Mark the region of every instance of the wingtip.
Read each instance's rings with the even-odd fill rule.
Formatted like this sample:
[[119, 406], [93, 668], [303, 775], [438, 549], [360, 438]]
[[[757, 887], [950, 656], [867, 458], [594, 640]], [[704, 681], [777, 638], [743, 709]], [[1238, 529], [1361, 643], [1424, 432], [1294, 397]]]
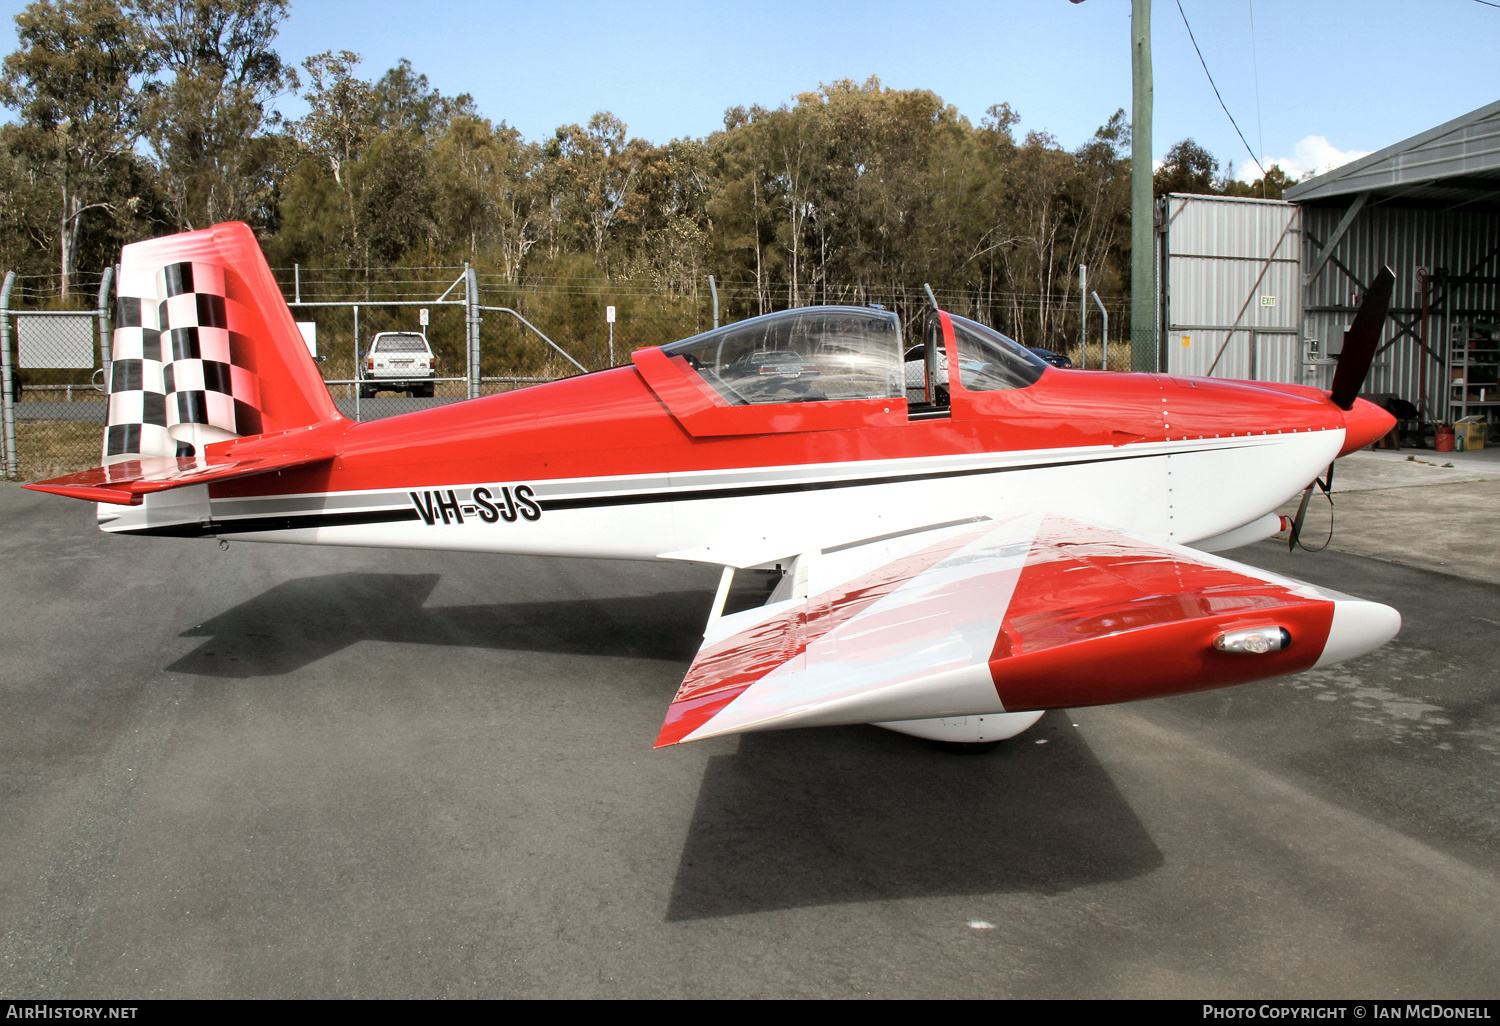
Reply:
[[1334, 601], [1334, 612], [1323, 651], [1313, 668], [1318, 669], [1366, 654], [1386, 644], [1398, 634], [1402, 625], [1401, 613], [1394, 608], [1380, 603], [1361, 599], [1339, 598]]
[[671, 747], [689, 740], [697, 740], [691, 736], [704, 726], [720, 711], [727, 706], [747, 688], [748, 684], [697, 697], [675, 700], [670, 706], [653, 748]]

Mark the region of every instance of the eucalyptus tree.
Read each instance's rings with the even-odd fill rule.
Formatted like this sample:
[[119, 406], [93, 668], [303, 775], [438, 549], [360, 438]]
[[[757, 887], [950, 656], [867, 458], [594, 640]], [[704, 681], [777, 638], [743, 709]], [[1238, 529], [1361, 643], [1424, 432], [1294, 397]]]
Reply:
[[228, 220], [267, 221], [282, 142], [274, 134], [282, 119], [272, 106], [278, 97], [299, 83], [295, 72], [272, 47], [288, 11], [288, 0], [130, 0], [129, 10], [145, 34], [161, 78], [148, 84], [144, 112], [146, 135], [159, 168], [163, 188], [178, 228], [189, 230]]
[[133, 147], [140, 135], [142, 103], [141, 80], [152, 67], [152, 53], [140, 28], [114, 0], [36, 0], [15, 17], [19, 46], [0, 66], [0, 102], [20, 114], [20, 125], [9, 137], [13, 155], [45, 168], [59, 202], [51, 242], [57, 252], [62, 294], [66, 296], [76, 268], [78, 244], [84, 215], [95, 211], [112, 214], [130, 206], [133, 197], [121, 196], [113, 186], [126, 177], [119, 166], [133, 161]]
[[603, 257], [606, 243], [620, 223], [630, 217], [630, 208], [636, 201], [645, 157], [650, 147], [644, 141], [628, 138], [626, 124], [608, 110], [594, 113], [585, 127], [575, 124], [559, 127], [546, 152], [558, 191], [555, 210], [564, 236], [571, 225], [576, 233], [573, 238], [592, 248], [596, 261]]
[[714, 228], [709, 240], [710, 256], [722, 280], [753, 287], [754, 308], [743, 312], [759, 315], [770, 311], [769, 283], [779, 277], [783, 269], [779, 250], [775, 245], [776, 212], [773, 208], [775, 189], [774, 176], [766, 148], [768, 134], [753, 122], [763, 122], [768, 113], [764, 108], [734, 107], [725, 113], [725, 129], [710, 136], [706, 143], [710, 160], [710, 185], [705, 198], [705, 211]]
[[1161, 167], [1155, 171], [1153, 182], [1154, 191], [1158, 196], [1173, 193], [1215, 194], [1222, 191], [1219, 162], [1210, 152], [1190, 138], [1186, 138], [1173, 145], [1168, 151]]
[[455, 116], [477, 117], [472, 96], [466, 93], [453, 97], [445, 97], [435, 88], [431, 87], [427, 75], [415, 72], [409, 59], [401, 58], [395, 66], [389, 69], [369, 88], [370, 119], [383, 130], [406, 132], [429, 137], [441, 132]]
[[[308, 114], [291, 125], [292, 133], [316, 163], [330, 175], [344, 209], [345, 218], [340, 233], [344, 247], [352, 252], [360, 247], [354, 183], [348, 169], [361, 155], [377, 127], [372, 116], [373, 87], [370, 82], [356, 77], [354, 71], [362, 59], [359, 54], [346, 50], [337, 52], [327, 51], [306, 58], [302, 64], [309, 82], [303, 96], [309, 108]], [[321, 194], [318, 177], [299, 167], [300, 190], [308, 195], [307, 204], [318, 207], [324, 221], [328, 213], [312, 194]]]
[[365, 265], [369, 267], [373, 257], [386, 265], [398, 263], [413, 252], [433, 249], [437, 241], [437, 209], [439, 184], [429, 151], [420, 136], [399, 131], [388, 131], [375, 136], [352, 169], [351, 178], [359, 196], [358, 221]]
[[647, 276], [659, 291], [676, 297], [699, 296], [709, 270], [707, 263], [713, 225], [705, 205], [713, 183], [713, 167], [708, 147], [699, 140], [677, 139], [663, 146], [651, 147], [643, 155], [641, 182], [627, 240], [629, 266], [636, 269], [636, 274]]

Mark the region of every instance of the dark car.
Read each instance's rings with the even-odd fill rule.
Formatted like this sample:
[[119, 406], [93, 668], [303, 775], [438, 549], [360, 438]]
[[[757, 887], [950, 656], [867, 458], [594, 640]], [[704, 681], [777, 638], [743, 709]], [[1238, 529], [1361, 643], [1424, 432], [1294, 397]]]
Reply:
[[1072, 368], [1073, 364], [1070, 358], [1056, 353], [1048, 349], [1037, 347], [1028, 347], [1030, 351], [1052, 366], [1063, 368]]
[[792, 379], [815, 377], [820, 374], [820, 367], [805, 362], [803, 356], [797, 352], [778, 350], [763, 350], [745, 354], [731, 366], [730, 371], [734, 376], [757, 375], [764, 377]]

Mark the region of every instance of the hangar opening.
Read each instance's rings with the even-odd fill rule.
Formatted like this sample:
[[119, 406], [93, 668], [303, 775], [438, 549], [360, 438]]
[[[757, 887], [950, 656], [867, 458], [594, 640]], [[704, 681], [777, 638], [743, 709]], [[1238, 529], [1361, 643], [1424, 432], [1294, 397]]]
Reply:
[[1470, 423], [1470, 440], [1480, 443], [1496, 433], [1500, 393], [1500, 107], [1500, 100], [1288, 189], [1283, 202], [1173, 193], [1158, 200], [1159, 312], [1159, 366], [1170, 373], [1301, 383], [1327, 388], [1360, 297], [1386, 262], [1396, 271], [1395, 293], [1364, 395], [1407, 403], [1404, 442], [1430, 443], [1437, 426]]

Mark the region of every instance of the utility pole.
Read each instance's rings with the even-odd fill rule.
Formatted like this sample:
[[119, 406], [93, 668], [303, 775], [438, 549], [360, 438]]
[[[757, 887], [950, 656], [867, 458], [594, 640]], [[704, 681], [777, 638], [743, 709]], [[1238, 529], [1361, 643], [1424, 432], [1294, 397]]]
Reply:
[[[1131, 308], [1131, 369], [1135, 371], [1154, 371], [1158, 369], [1159, 354], [1156, 327], [1156, 270], [1153, 183], [1152, 128], [1153, 87], [1150, 32], [1151, 0], [1132, 0], [1131, 29], [1132, 70], [1132, 97]], [[1084, 0], [1070, 0], [1076, 5]]]
[[1155, 315], [1155, 278], [1152, 125], [1153, 88], [1150, 31], [1151, 0], [1132, 0], [1131, 26], [1133, 99], [1132, 117], [1131, 292], [1131, 369], [1135, 371], [1156, 371], [1158, 360]]

